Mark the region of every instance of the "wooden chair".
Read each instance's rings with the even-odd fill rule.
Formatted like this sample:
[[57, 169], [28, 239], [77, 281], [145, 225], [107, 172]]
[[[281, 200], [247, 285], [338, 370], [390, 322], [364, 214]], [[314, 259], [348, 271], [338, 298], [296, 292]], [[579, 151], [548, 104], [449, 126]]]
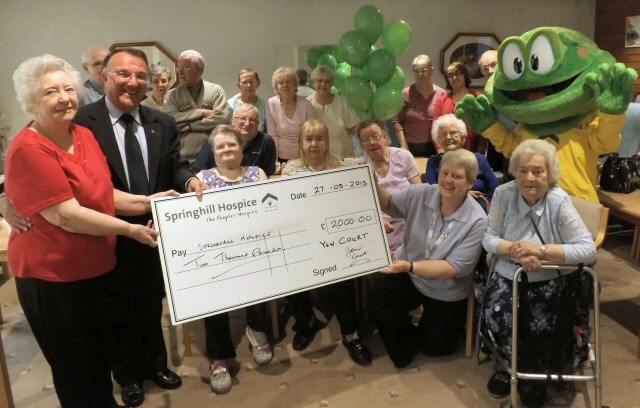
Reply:
[[[473, 354], [475, 341], [476, 325], [475, 318], [476, 310], [475, 285], [473, 285], [467, 299], [467, 312], [466, 329], [465, 352], [466, 357], [472, 358]], [[490, 202], [486, 197], [482, 196], [481, 198], [485, 204], [486, 213], [488, 214], [490, 209]]]

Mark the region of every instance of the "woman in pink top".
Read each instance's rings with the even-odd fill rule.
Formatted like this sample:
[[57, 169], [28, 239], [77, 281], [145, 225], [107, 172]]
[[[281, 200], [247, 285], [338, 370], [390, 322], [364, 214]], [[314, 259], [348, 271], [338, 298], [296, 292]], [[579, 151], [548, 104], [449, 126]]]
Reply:
[[429, 157], [438, 152], [438, 147], [431, 137], [431, 128], [434, 111], [434, 103], [447, 92], [442, 88], [432, 83], [433, 66], [430, 58], [426, 55], [419, 55], [412, 61], [412, 67], [415, 79], [415, 83], [403, 90], [404, 104], [403, 108], [393, 120], [393, 124], [401, 147], [410, 151], [414, 156]]
[[302, 124], [306, 121], [315, 117], [314, 109], [309, 101], [302, 97], [297, 97], [297, 90], [298, 80], [296, 72], [292, 68], [282, 67], [275, 70], [272, 76], [272, 85], [277, 95], [268, 100], [267, 109], [267, 130], [275, 142], [278, 161], [282, 163], [292, 159], [297, 159], [299, 150], [298, 137]]

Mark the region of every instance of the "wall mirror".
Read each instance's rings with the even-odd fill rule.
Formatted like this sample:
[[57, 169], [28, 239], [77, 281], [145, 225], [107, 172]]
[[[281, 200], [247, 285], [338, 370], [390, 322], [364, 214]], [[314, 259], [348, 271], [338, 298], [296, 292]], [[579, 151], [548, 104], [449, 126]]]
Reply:
[[[170, 86], [171, 89], [177, 85], [177, 76], [175, 70], [177, 60], [174, 56], [157, 42], [130, 42], [128, 43], [115, 43], [109, 48], [112, 50], [123, 48], [135, 48], [144, 51], [147, 57], [150, 70], [157, 65], [160, 65], [169, 68], [172, 75]], [[147, 86], [149, 91], [151, 88], [151, 81], [149, 81]]]

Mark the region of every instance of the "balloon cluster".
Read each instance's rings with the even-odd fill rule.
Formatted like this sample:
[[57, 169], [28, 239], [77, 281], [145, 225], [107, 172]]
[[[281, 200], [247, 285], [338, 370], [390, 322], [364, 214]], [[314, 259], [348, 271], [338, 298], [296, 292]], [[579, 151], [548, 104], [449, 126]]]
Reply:
[[[337, 45], [328, 45], [311, 48], [305, 53], [305, 61], [312, 69], [320, 65], [328, 66], [335, 71], [334, 91], [342, 94], [361, 119], [374, 119], [386, 120], [395, 116], [403, 106], [402, 90], [405, 82], [405, 75], [402, 69], [396, 65], [396, 57], [406, 51], [412, 39], [412, 29], [404, 20], [393, 20], [385, 26], [382, 12], [374, 5], [366, 5], [358, 10], [354, 18], [354, 30], [348, 31], [342, 35]], [[382, 43], [382, 49], [375, 46], [379, 38]]]

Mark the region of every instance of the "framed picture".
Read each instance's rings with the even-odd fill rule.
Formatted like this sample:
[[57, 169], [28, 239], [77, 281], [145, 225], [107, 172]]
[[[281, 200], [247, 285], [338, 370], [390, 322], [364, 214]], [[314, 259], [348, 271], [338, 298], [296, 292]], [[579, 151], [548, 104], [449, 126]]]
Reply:
[[640, 16], [626, 17], [626, 24], [625, 47], [640, 47]]
[[444, 75], [448, 66], [454, 62], [461, 62], [468, 67], [471, 77], [471, 87], [484, 87], [486, 81], [481, 72], [478, 60], [484, 52], [490, 50], [497, 50], [501, 42], [495, 34], [491, 33], [457, 33], [454, 38], [445, 45], [440, 54], [441, 60], [441, 71]]

